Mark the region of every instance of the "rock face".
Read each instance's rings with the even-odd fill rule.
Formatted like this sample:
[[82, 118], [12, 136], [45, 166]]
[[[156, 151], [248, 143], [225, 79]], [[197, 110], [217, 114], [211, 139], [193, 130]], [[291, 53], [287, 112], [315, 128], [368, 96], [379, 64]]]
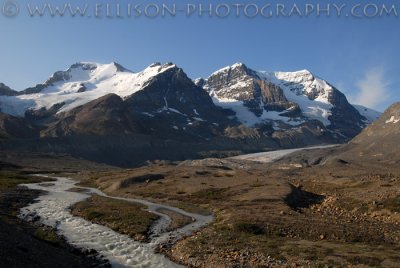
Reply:
[[21, 139], [34, 138], [39, 136], [39, 129], [29, 123], [26, 119], [14, 117], [8, 114], [0, 113], [0, 139]]
[[346, 99], [344, 95], [326, 82], [305, 71], [290, 73], [271, 73], [254, 71], [243, 64], [236, 64], [216, 72], [207, 79], [190, 80], [182, 69], [171, 63], [154, 63], [141, 72], [134, 73], [117, 64], [76, 63], [65, 71], [56, 72], [44, 83], [20, 92], [5, 90], [6, 94], [0, 94], [0, 108], [4, 114], [0, 119], [3, 126], [3, 139], [13, 138], [18, 140], [0, 142], [0, 149], [14, 149], [66, 153], [96, 161], [125, 166], [136, 165], [152, 159], [183, 160], [189, 158], [213, 156], [217, 157], [241, 153], [248, 153], [264, 150], [297, 147], [325, 143], [337, 143], [345, 141], [357, 134], [368, 122]]
[[97, 135], [101, 136], [105, 135], [126, 134], [134, 132], [134, 127], [130, 121], [125, 118], [123, 100], [118, 96], [114, 94], [110, 94], [76, 108], [60, 115], [55, 122], [50, 124], [47, 129], [43, 130], [41, 134], [42, 137], [61, 137], [77, 135]]
[[210, 95], [219, 99], [225, 99], [234, 100], [242, 102], [244, 106], [257, 116], [260, 117], [265, 109], [271, 111], [282, 111], [294, 105], [287, 100], [281, 88], [271, 83], [260, 78], [257, 73], [241, 63], [240, 64], [236, 64], [231, 67], [225, 68], [213, 74], [206, 80], [204, 80], [203, 87], [208, 91]]
[[220, 70], [211, 75], [208, 79], [200, 82], [214, 99], [215, 104], [226, 108], [230, 108], [234, 110], [239, 121], [249, 126], [256, 126], [262, 124], [270, 124], [278, 130], [283, 129], [282, 123], [286, 123], [286, 129], [302, 124], [310, 120], [318, 120], [323, 123], [333, 137], [339, 140], [349, 140], [360, 132], [366, 125], [368, 120], [355, 108], [350, 104], [342, 93], [325, 81], [316, 77], [307, 70], [289, 73], [277, 72], [260, 72], [252, 70], [242, 63], [238, 63]]
[[0, 83], [0, 96], [14, 96], [18, 94], [18, 92], [13, 90], [4, 84], [2, 83]]

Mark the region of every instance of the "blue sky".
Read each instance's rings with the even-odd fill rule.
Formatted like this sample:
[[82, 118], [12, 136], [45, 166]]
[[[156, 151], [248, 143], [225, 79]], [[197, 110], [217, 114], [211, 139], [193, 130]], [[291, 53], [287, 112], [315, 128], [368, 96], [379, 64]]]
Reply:
[[[153, 62], [173, 62], [184, 69], [191, 78], [206, 77], [217, 69], [240, 61], [257, 70], [280, 71], [291, 71], [307, 69], [330, 82], [346, 94], [351, 101], [382, 110], [395, 101], [400, 101], [398, 84], [400, 84], [400, 17], [355, 18], [343, 16], [339, 18], [334, 15], [318, 17], [314, 14], [307, 17], [292, 16], [266, 19], [262, 17], [252, 18], [231, 16], [227, 18], [188, 16], [181, 14], [175, 17], [139, 18], [114, 18], [74, 17], [53, 18], [49, 16], [30, 18], [26, 10], [26, 4], [37, 5], [47, 1], [21, 0], [17, 2], [20, 8], [19, 15], [13, 19], [0, 15], [0, 29], [2, 38], [0, 44], [0, 81], [15, 89], [20, 90], [44, 81], [55, 71], [65, 69], [77, 61], [92, 61], [104, 63], [115, 61], [134, 71], [143, 69]], [[232, 3], [232, 1], [152, 1], [122, 0], [117, 2], [124, 8], [128, 3], [137, 4], [155, 3], [176, 4], [183, 7], [186, 3], [196, 4], [201, 3]], [[56, 4], [67, 3], [76, 4], [89, 3], [92, 8], [95, 3], [110, 4], [115, 7], [116, 0], [64, 1], [52, 0], [46, 2]], [[355, 5], [366, 1], [312, 0], [314, 1], [296, 1], [301, 8], [307, 2], [324, 4], [329, 3]], [[255, 3], [261, 7], [267, 3], [282, 3], [290, 8], [294, 1], [247, 1], [241, 0], [234, 3]], [[370, 2], [391, 4], [397, 1], [370, 1]], [[400, 2], [397, 7], [400, 14]]]

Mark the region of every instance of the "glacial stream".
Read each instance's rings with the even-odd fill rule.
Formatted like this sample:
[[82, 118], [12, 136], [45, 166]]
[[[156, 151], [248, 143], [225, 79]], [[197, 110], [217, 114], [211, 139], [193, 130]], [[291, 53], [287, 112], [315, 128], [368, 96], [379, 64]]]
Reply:
[[[35, 203], [21, 209], [20, 217], [28, 220], [35, 217], [39, 216], [42, 223], [55, 228], [60, 235], [64, 236], [71, 245], [84, 249], [95, 250], [106, 259], [110, 262], [113, 267], [181, 267], [160, 254], [153, 253], [155, 246], [165, 243], [175, 242], [185, 236], [189, 235], [212, 222], [214, 216], [206, 216], [190, 213], [174, 207], [154, 203], [143, 200], [114, 197], [109, 196], [97, 189], [76, 186], [77, 181], [68, 178], [60, 177], [51, 177], [57, 180], [52, 182], [46, 183], [23, 184], [30, 189], [42, 190], [48, 192], [40, 196]], [[120, 234], [107, 227], [92, 223], [81, 218], [72, 215], [69, 208], [73, 205], [90, 197], [93, 193], [105, 197], [137, 203], [147, 206], [147, 210], [160, 216], [160, 218], [151, 228], [151, 239], [150, 243], [142, 243], [134, 240], [128, 236]], [[157, 211], [161, 209], [165, 209], [179, 213], [192, 218], [193, 222], [183, 227], [173, 231], [167, 232], [166, 229], [169, 225], [171, 221], [171, 217]], [[81, 188], [88, 191], [79, 193], [68, 191], [72, 188]]]

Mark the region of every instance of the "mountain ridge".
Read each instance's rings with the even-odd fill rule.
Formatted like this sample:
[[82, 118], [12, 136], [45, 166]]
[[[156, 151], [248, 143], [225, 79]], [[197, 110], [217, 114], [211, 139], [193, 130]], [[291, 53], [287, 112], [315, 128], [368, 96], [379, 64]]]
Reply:
[[[283, 148], [303, 147], [311, 145], [346, 142], [359, 133], [368, 122], [347, 100], [339, 90], [305, 70], [293, 73], [272, 73], [255, 71], [242, 64], [237, 64], [214, 73], [207, 79], [192, 81], [182, 69], [172, 63], [153, 63], [140, 72], [131, 72], [117, 63], [103, 64], [85, 62], [73, 64], [66, 70], [55, 73], [45, 82], [16, 95], [0, 95], [0, 110], [19, 130], [26, 128], [27, 137], [18, 136], [11, 128], [4, 128], [3, 135], [8, 140], [0, 146], [4, 148], [21, 148], [25, 150], [42, 150], [70, 153], [90, 159], [98, 159], [126, 164], [129, 158], [136, 163], [151, 159], [184, 159], [189, 157], [225, 155]], [[146, 148], [147, 154], [133, 155], [138, 148]], [[172, 146], [182, 146], [178, 153], [170, 151]]]
[[[163, 65], [159, 63], [154, 63], [150, 65], [141, 72], [133, 72], [122, 66], [121, 64], [114, 62], [107, 64], [102, 64], [94, 62], [79, 62], [72, 65], [64, 71], [58, 71], [54, 73], [44, 82], [20, 91], [13, 90], [3, 84], [0, 85], [0, 96], [10, 96], [33, 95], [42, 91], [58, 82], [67, 82], [71, 71], [80, 67], [84, 70], [89, 71], [99, 69], [106, 67], [113, 67], [116, 73], [127, 73], [140, 75], [147, 71], [153, 67], [166, 66], [177, 66], [172, 63], [167, 63]], [[309, 75], [318, 78], [308, 70], [303, 70], [292, 72], [277, 72], [255, 71], [243, 63], [239, 62], [231, 66], [225, 67], [211, 74], [209, 78], [227, 69], [234, 67], [243, 67], [250, 71], [253, 75], [264, 76], [273, 74], [277, 75], [294, 74], [298, 74]], [[77, 82], [85, 82], [83, 81], [74, 81], [79, 84], [76, 84], [77, 90], [83, 92], [87, 89], [85, 85], [81, 85]], [[23, 116], [22, 112], [19, 113], [8, 111], [9, 114]], [[202, 82], [197, 80], [205, 81], [207, 79], [200, 78], [193, 81], [197, 84]], [[108, 92], [104, 92], [104, 94], [113, 93], [111, 87]], [[39, 109], [44, 107], [39, 105], [36, 107], [29, 107]], [[367, 107], [360, 106], [360, 110]], [[1, 89], [5, 87], [4, 93]], [[130, 93], [135, 93], [133, 89]], [[53, 102], [50, 106], [54, 105]], [[73, 80], [68, 82], [74, 82]], [[122, 93], [117, 95], [123, 95]], [[49, 108], [48, 104], [46, 107]], [[105, 79], [103, 78], [99, 80]]]

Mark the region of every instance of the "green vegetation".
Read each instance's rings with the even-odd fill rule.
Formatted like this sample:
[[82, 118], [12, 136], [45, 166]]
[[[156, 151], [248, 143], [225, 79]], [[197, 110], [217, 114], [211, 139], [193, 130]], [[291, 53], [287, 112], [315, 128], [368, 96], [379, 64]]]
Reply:
[[264, 228], [261, 226], [257, 224], [251, 223], [238, 223], [234, 224], [234, 229], [235, 231], [258, 235], [259, 234], [264, 234], [265, 232]]
[[44, 227], [42, 227], [35, 230], [34, 235], [37, 238], [41, 240], [49, 243], [54, 245], [58, 245], [60, 243], [60, 239], [59, 237], [53, 229]]
[[0, 173], [0, 191], [10, 190], [10, 189], [15, 187], [21, 184], [36, 183], [46, 181], [51, 181], [52, 179], [36, 176], [28, 176], [20, 175], [13, 173], [9, 173], [4, 172]]
[[168, 229], [170, 231], [186, 226], [188, 224], [192, 223], [193, 221], [191, 217], [188, 217], [175, 212], [167, 209], [159, 209], [158, 212], [160, 212], [169, 216], [172, 220], [172, 221]]
[[389, 198], [385, 200], [382, 202], [383, 208], [385, 208], [393, 212], [395, 212], [400, 213], [400, 195], [394, 198]]
[[181, 202], [171, 202], [170, 200], [171, 205], [172, 205], [183, 210], [187, 212], [192, 213], [203, 215], [211, 215], [212, 213], [211, 211], [204, 208], [199, 207], [189, 203]]
[[224, 198], [223, 193], [227, 190], [225, 189], [205, 189], [196, 192], [192, 194], [193, 197], [205, 200], [220, 200]]
[[72, 209], [72, 214], [78, 216], [95, 223], [106, 226], [120, 233], [126, 234], [137, 240], [144, 241], [147, 239], [146, 235], [153, 222], [158, 219], [158, 216], [143, 210], [145, 206], [124, 201], [116, 200], [95, 195], [92, 196], [92, 197], [75, 205]]

